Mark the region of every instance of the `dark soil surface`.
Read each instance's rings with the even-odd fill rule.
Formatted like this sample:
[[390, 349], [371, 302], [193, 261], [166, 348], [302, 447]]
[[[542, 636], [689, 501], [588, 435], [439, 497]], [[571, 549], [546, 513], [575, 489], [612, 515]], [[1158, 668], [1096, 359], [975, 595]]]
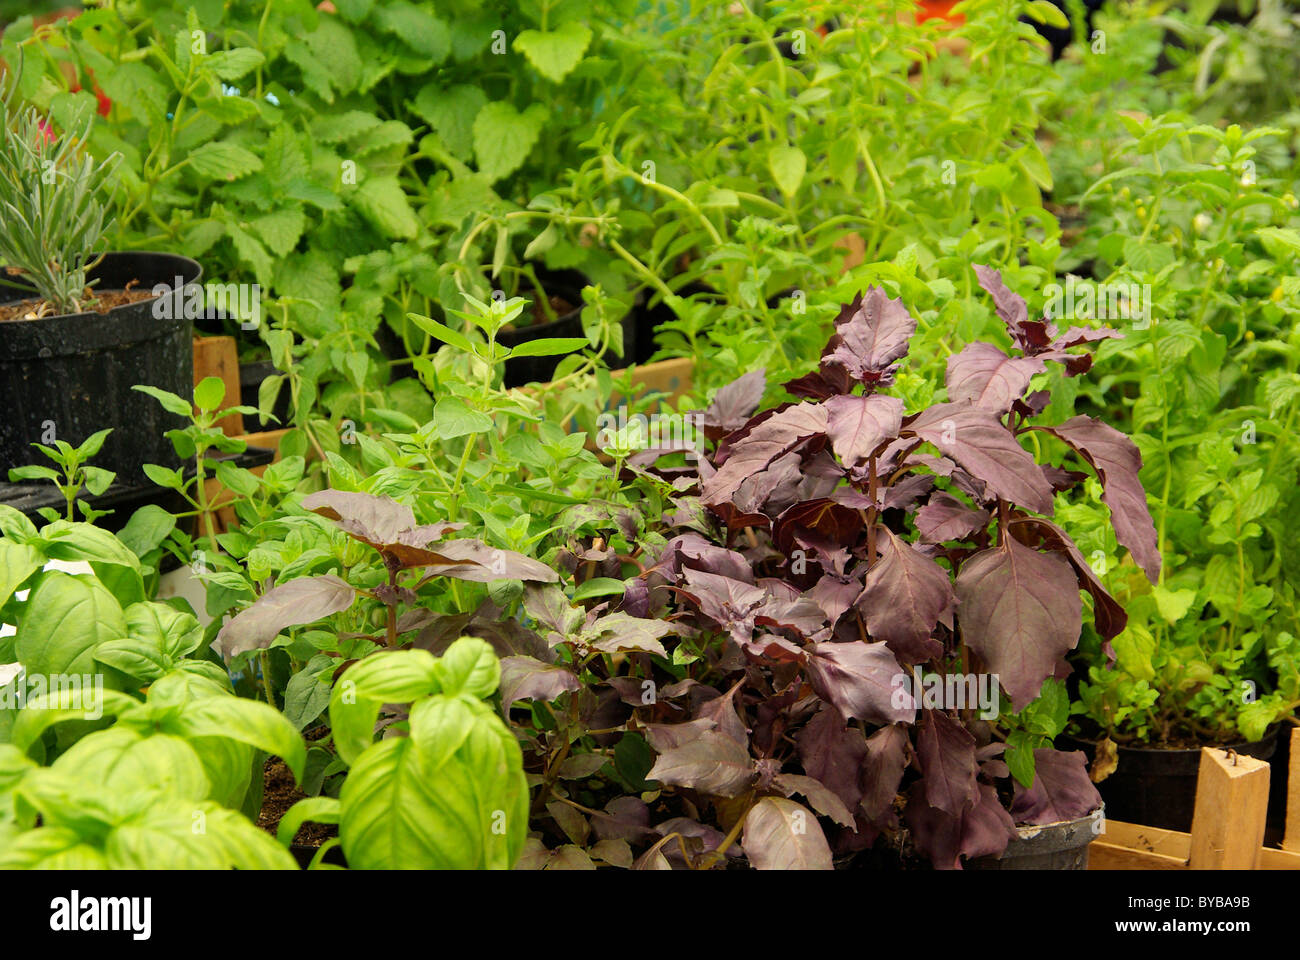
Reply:
[[[306, 796], [296, 786], [293, 775], [281, 759], [272, 757], [268, 760], [265, 766], [263, 804], [258, 819], [258, 826], [274, 836], [282, 816], [295, 803]], [[313, 847], [320, 846], [325, 840], [338, 835], [338, 826], [315, 823], [309, 821], [302, 826], [295, 839], [295, 843]]]
[[[112, 290], [95, 292], [88, 287], [83, 295], [82, 312], [97, 312], [103, 314], [116, 307], [153, 298], [154, 294], [150, 290], [138, 289]], [[37, 298], [0, 306], [0, 323], [11, 321], [18, 321], [40, 317], [58, 315], [58, 311], [51, 307], [47, 301]], [[0, 289], [1, 297], [4, 289]]]
[[[574, 310], [575, 306], [560, 295], [552, 295], [548, 297], [549, 304], [556, 318], [562, 318]], [[531, 307], [533, 315], [533, 324], [540, 325], [550, 321], [540, 301], [534, 300]]]

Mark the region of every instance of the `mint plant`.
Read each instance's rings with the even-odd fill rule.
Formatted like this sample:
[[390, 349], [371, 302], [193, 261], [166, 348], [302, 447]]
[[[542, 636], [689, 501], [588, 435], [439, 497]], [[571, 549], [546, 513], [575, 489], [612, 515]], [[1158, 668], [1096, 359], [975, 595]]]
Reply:
[[1294, 578], [1288, 575], [1293, 482], [1300, 456], [1294, 438], [1296, 360], [1294, 345], [1296, 233], [1295, 173], [1274, 159], [1275, 128], [1215, 127], [1169, 115], [1146, 119], [1123, 118], [1131, 137], [1119, 144], [1112, 166], [1083, 196], [1098, 213], [1079, 245], [1081, 254], [1095, 256], [1101, 289], [1150, 290], [1146, 310], [1125, 340], [1100, 347], [1112, 377], [1106, 385], [1083, 384], [1070, 404], [1128, 424], [1144, 456], [1143, 481], [1149, 491], [1165, 568], [1154, 586], [1134, 581], [1118, 563], [1093, 497], [1072, 507], [1085, 547], [1130, 613], [1130, 627], [1113, 641], [1118, 670], [1096, 642], [1085, 645], [1089, 676], [1079, 690], [1082, 731], [1113, 742], [1177, 746], [1258, 740], [1271, 724], [1294, 713], [1294, 671], [1287, 638], [1297, 631]]

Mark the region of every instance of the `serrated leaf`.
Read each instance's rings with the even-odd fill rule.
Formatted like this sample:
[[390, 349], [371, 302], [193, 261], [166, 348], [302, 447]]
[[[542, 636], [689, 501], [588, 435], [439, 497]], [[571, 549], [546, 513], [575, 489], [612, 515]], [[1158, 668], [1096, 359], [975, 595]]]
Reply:
[[494, 182], [512, 173], [522, 165], [537, 142], [547, 115], [546, 107], [535, 103], [521, 113], [512, 105], [503, 101], [496, 101], [482, 106], [473, 123], [474, 151], [479, 171]]
[[191, 169], [207, 179], [233, 181], [262, 169], [262, 161], [255, 155], [246, 149], [234, 143], [220, 141], [206, 143], [190, 153], [187, 159]]

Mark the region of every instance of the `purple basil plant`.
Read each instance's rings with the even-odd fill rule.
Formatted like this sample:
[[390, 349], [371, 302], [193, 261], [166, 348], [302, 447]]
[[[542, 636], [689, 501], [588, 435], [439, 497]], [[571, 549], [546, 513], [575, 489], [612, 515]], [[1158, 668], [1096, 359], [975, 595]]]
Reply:
[[[1019, 826], [1075, 819], [1094, 813], [1100, 803], [1080, 753], [1034, 748], [1028, 776], [1011, 777], [1004, 733], [973, 706], [927, 700], [912, 679], [925, 675], [993, 678], [1000, 703], [1014, 713], [1033, 705], [1048, 680], [1069, 675], [1064, 657], [1079, 641], [1087, 592], [1093, 626], [1108, 644], [1127, 620], [1066, 532], [1052, 521], [1054, 496], [1087, 477], [1080, 469], [1037, 463], [1021, 440], [1034, 430], [1057, 439], [1099, 478], [1117, 538], [1153, 582], [1161, 557], [1139, 476], [1141, 455], [1126, 435], [1086, 415], [1053, 426], [1035, 423], [1048, 404], [1047, 390], [1030, 391], [1031, 379], [1056, 362], [1069, 377], [1088, 371], [1093, 355], [1071, 350], [1118, 333], [1030, 320], [1025, 303], [988, 267], [975, 269], [1010, 337], [1012, 352], [974, 342], [948, 359], [947, 401], [910, 414], [888, 391], [917, 326], [904, 304], [875, 287], [842, 308], [816, 371], [784, 385], [797, 400], [755, 414], [766, 387], [760, 371], [722, 387], [702, 419], [715, 448], [686, 468], [658, 467], [664, 450], [634, 456], [627, 468], [675, 491], [677, 534], [629, 588], [620, 607], [632, 616], [666, 618], [695, 660], [639, 725], [657, 757], [646, 779], [660, 782], [698, 820], [711, 808], [726, 837], [717, 853], [742, 851], [758, 867], [831, 866], [833, 854], [848, 855], [888, 840], [942, 868], [960, 868], [964, 858], [1001, 855]], [[798, 794], [823, 818], [822, 822], [791, 798]]]

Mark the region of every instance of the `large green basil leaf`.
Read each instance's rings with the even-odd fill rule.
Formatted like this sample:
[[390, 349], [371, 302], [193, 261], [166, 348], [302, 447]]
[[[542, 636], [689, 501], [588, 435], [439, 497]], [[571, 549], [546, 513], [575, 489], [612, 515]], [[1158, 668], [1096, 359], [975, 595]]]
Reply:
[[281, 757], [297, 779], [301, 780], [306, 758], [306, 746], [298, 730], [277, 710], [264, 703], [232, 696], [209, 696], [190, 699], [179, 713], [167, 720], [163, 729], [189, 738], [200, 737], [225, 737]]
[[71, 747], [52, 764], [51, 768], [77, 777], [94, 788], [114, 797], [136, 792], [154, 791], [174, 798], [201, 801], [209, 798], [211, 786], [203, 765], [193, 746], [181, 738], [159, 733], [147, 737], [129, 728], [115, 727], [87, 735]]
[[60, 520], [46, 525], [37, 536], [29, 538], [28, 542], [43, 551], [48, 558], [69, 562], [80, 561], [88, 562], [106, 588], [116, 596], [121, 606], [145, 600], [142, 572], [139, 558], [112, 534], [92, 524]]
[[85, 870], [107, 869], [108, 863], [102, 852], [92, 845], [85, 843], [77, 832], [68, 828], [43, 827], [21, 833], [0, 845], [0, 869], [7, 870], [32, 869]]
[[203, 638], [203, 628], [193, 615], [178, 610], [165, 603], [152, 601], [130, 605], [124, 611], [131, 637], [155, 643], [171, 661], [178, 660], [198, 648]]
[[411, 737], [386, 739], [368, 748], [355, 763], [341, 791], [340, 837], [350, 866], [361, 869], [508, 869], [521, 852], [527, 829], [527, 789], [519, 744], [487, 705], [464, 697], [440, 695], [418, 702], [411, 711]]
[[[84, 687], [68, 688], [30, 699], [16, 714], [10, 734], [10, 741], [21, 750], [28, 751], [48, 728], [56, 724], [73, 721], [95, 721], [104, 716], [112, 717], [139, 707], [139, 701], [122, 692], [105, 688], [101, 690], [92, 686], [88, 692]], [[76, 676], [67, 679], [80, 679]]]
[[487, 698], [497, 689], [501, 674], [500, 662], [492, 648], [487, 642], [479, 638], [466, 636], [455, 641], [436, 662], [436, 675], [443, 694], [463, 693], [476, 698]]
[[12, 540], [0, 538], [0, 607], [5, 604], [16, 589], [34, 572], [42, 566], [45, 558], [37, 548], [28, 544], [21, 544]]
[[438, 689], [436, 659], [425, 650], [404, 650], [377, 653], [359, 662], [344, 673], [334, 686], [329, 703], [330, 720], [336, 750], [351, 765], [373, 741], [375, 724], [382, 704], [410, 702]]
[[119, 640], [111, 640], [99, 645], [95, 652], [95, 659], [140, 680], [150, 682], [158, 679], [172, 669], [176, 662], [197, 648], [202, 641], [203, 629], [193, 616], [160, 602], [144, 602], [131, 605], [124, 610], [129, 635]]
[[51, 571], [43, 575], [29, 598], [15, 637], [15, 652], [30, 674], [88, 674], [97, 672], [94, 657], [95, 648], [102, 642], [126, 636], [127, 627], [121, 606], [111, 593], [93, 579]]
[[210, 784], [209, 798], [223, 806], [235, 809], [241, 807], [248, 793], [252, 780], [254, 755], [261, 755], [247, 744], [221, 736], [190, 738], [189, 743], [199, 757]]
[[26, 516], [16, 509], [8, 505], [0, 504], [0, 535], [21, 543], [38, 534], [35, 526]]
[[181, 801], [155, 803], [112, 830], [105, 843], [108, 866], [114, 869], [156, 869], [164, 865], [170, 869], [296, 869], [296, 864], [291, 855], [269, 835], [238, 814], [209, 801], [197, 804]]

